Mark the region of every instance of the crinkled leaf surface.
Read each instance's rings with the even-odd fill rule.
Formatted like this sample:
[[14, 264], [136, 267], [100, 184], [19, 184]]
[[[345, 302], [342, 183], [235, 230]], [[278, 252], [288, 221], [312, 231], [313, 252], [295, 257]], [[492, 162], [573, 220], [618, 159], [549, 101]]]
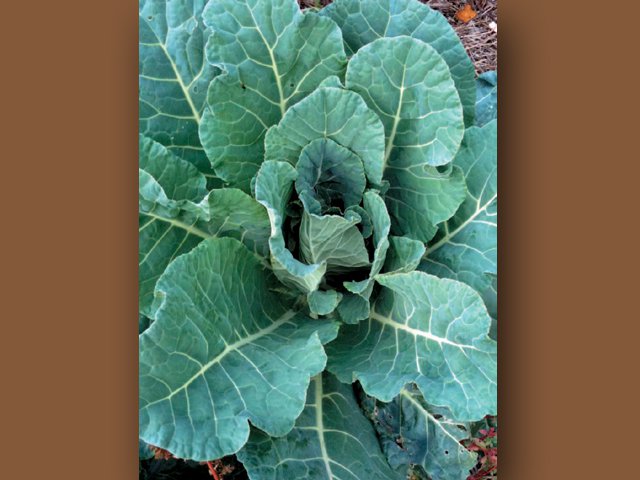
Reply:
[[390, 231], [391, 221], [384, 202], [376, 191], [371, 190], [364, 193], [364, 208], [371, 219], [373, 227], [374, 256], [368, 278], [360, 281], [346, 281], [344, 286], [348, 292], [339, 307], [339, 311], [342, 319], [346, 323], [353, 324], [368, 317], [369, 311], [369, 298], [373, 290], [374, 278], [383, 268], [389, 246], [388, 236]]
[[347, 87], [359, 93], [381, 119], [385, 128], [384, 178], [391, 183], [385, 199], [392, 217], [394, 234], [401, 236], [405, 235], [424, 242], [432, 238], [437, 230], [436, 225], [452, 216], [464, 198], [464, 180], [457, 169], [441, 172], [434, 168], [451, 162], [460, 145], [464, 132], [461, 104], [447, 65], [439, 54], [426, 43], [406, 36], [391, 38], [381, 38], [361, 48], [349, 62], [346, 78]]
[[323, 87], [316, 90], [306, 98], [287, 110], [280, 123], [269, 130], [265, 139], [265, 160], [285, 160], [296, 166], [303, 148], [314, 140], [327, 138], [356, 154], [362, 160], [367, 178], [374, 184], [379, 185], [382, 180], [384, 149], [384, 128], [378, 117], [355, 92], [333, 87]]
[[450, 70], [464, 109], [465, 125], [473, 125], [476, 95], [474, 67], [459, 38], [444, 16], [426, 5], [415, 0], [337, 0], [321, 11], [321, 15], [325, 15], [333, 19], [341, 28], [347, 53], [351, 55], [364, 46], [382, 37], [409, 36], [429, 44], [444, 58]]
[[385, 127], [385, 165], [396, 163], [404, 165], [423, 164], [435, 166], [447, 164], [452, 160], [459, 147], [464, 131], [461, 104], [447, 65], [435, 49], [423, 42], [410, 37], [403, 36], [392, 38], [381, 38], [360, 49], [349, 61], [346, 77], [346, 87], [360, 94], [370, 108], [377, 113]]
[[392, 166], [387, 168], [385, 177], [391, 185], [385, 197], [389, 213], [393, 217], [392, 232], [398, 236], [407, 236], [423, 242], [431, 240], [438, 231], [438, 224], [449, 219], [453, 215], [464, 200], [466, 193], [466, 188], [462, 171], [457, 167], [449, 165], [444, 171], [440, 171], [435, 167], [420, 165], [398, 167]]
[[337, 325], [327, 320], [314, 321], [301, 314], [282, 296], [270, 291], [276, 280], [241, 243], [234, 239], [208, 239], [190, 252], [173, 261], [157, 284], [157, 294], [163, 298], [154, 323], [140, 336], [139, 425], [140, 437], [146, 442], [168, 450], [178, 457], [199, 460], [215, 459], [238, 451], [250, 435], [248, 421], [271, 435], [280, 436], [289, 432], [303, 408], [310, 377], [322, 371], [327, 361], [321, 343], [332, 340], [337, 332]]
[[224, 69], [226, 73], [212, 81], [208, 94], [208, 106], [200, 131], [202, 141], [218, 175], [232, 185], [248, 191], [250, 180], [259, 168], [263, 155], [263, 141], [266, 130], [279, 121], [289, 107], [311, 92], [326, 78], [333, 75], [342, 75], [346, 62], [341, 33], [333, 21], [315, 14], [302, 14], [296, 0], [217, 0], [209, 3], [204, 13], [205, 22], [213, 31], [206, 48], [208, 61]]
[[363, 163], [356, 154], [327, 138], [320, 138], [311, 142], [302, 149], [296, 168], [298, 175], [295, 184], [296, 191], [305, 205], [306, 210], [310, 213], [319, 214], [323, 213], [329, 206], [339, 204], [344, 208], [355, 207], [361, 203], [366, 184]]
[[352, 325], [344, 325], [338, 339], [327, 346], [328, 369], [344, 382], [359, 380], [367, 393], [383, 401], [391, 401], [407, 382], [415, 382], [429, 403], [450, 407], [454, 419], [461, 421], [472, 421], [497, 412], [497, 354], [496, 343], [488, 337], [491, 320], [479, 295], [465, 284], [447, 279], [442, 279], [420, 272], [379, 275], [376, 279], [383, 287], [373, 306], [368, 320]]
[[206, 178], [198, 169], [188, 162], [180, 158], [169, 149], [147, 137], [139, 134], [139, 168], [153, 177], [162, 188], [167, 197], [175, 201], [185, 200], [197, 202], [203, 199], [207, 195]]
[[477, 80], [476, 115], [476, 126], [483, 126], [490, 121], [497, 118], [497, 71], [488, 71], [480, 75]]
[[327, 373], [315, 376], [309, 388], [305, 407], [294, 428], [286, 437], [272, 438], [253, 428], [248, 444], [239, 452], [238, 457], [247, 469], [252, 480], [378, 480], [401, 479], [405, 476], [391, 470], [382, 453], [372, 426], [360, 410], [350, 385], [345, 385]]
[[139, 0], [139, 113], [140, 131], [169, 148], [174, 153], [193, 164], [201, 171], [211, 175], [211, 165], [199, 140], [198, 129], [204, 107], [207, 89], [210, 82], [220, 71], [205, 60], [204, 46], [210, 32], [202, 20], [202, 12], [207, 0], [181, 1], [151, 0]]
[[328, 272], [347, 271], [369, 266], [369, 257], [361, 234], [356, 225], [360, 219], [349, 219], [335, 215], [321, 215], [310, 214], [305, 211], [303, 215], [300, 230], [300, 249], [303, 259], [310, 264], [326, 263]]
[[339, 303], [342, 297], [342, 294], [334, 290], [328, 290], [324, 291], [320, 290], [315, 290], [307, 295], [308, 306], [311, 312], [317, 315], [327, 315], [333, 312]]
[[425, 258], [420, 267], [424, 271], [442, 277], [455, 279], [466, 283], [480, 293], [492, 317], [497, 319], [497, 293], [495, 283], [497, 272], [497, 120], [493, 120], [482, 127], [471, 127], [466, 131], [463, 144], [454, 162], [464, 173], [468, 191], [466, 199], [456, 214], [442, 226], [439, 234], [428, 247]]
[[267, 210], [271, 226], [271, 234], [269, 240], [269, 245], [273, 270], [280, 281], [304, 292], [310, 292], [316, 290], [326, 271], [326, 263], [307, 265], [296, 259], [286, 245], [283, 230], [287, 207], [297, 175], [296, 171], [288, 162], [266, 161], [262, 165], [257, 175], [255, 185], [255, 197]]
[[178, 256], [189, 251], [205, 238], [230, 236], [238, 239], [257, 254], [264, 256], [268, 255], [269, 220], [265, 209], [248, 195], [238, 189], [216, 189], [207, 195], [204, 176], [189, 163], [178, 158], [157, 142], [140, 137], [140, 165], [145, 168], [139, 171], [139, 309], [144, 315], [152, 316], [153, 294], [156, 282], [171, 261]]
[[371, 217], [367, 211], [363, 207], [359, 206], [354, 206], [346, 208], [345, 215], [351, 215], [355, 214], [359, 216], [361, 220], [360, 227], [362, 234], [362, 236], [366, 239], [372, 236], [373, 232], [373, 223]]
[[[327, 87], [339, 88], [343, 88], [344, 87], [343, 82], [342, 82], [340, 77], [334, 75], [326, 78], [318, 85], [318, 88]], [[307, 14], [309, 14], [310, 10], [306, 10]]]
[[465, 448], [459, 441], [470, 437], [469, 424], [453, 421], [448, 409], [427, 404], [414, 386], [408, 386], [400, 391], [400, 395], [388, 404], [381, 403], [370, 397], [365, 398], [364, 404], [373, 420], [384, 451], [392, 467], [404, 471], [410, 464], [420, 465], [430, 478], [440, 480], [466, 480], [477, 461], [476, 455]]
[[[183, 222], [179, 218], [186, 215], [180, 208], [180, 202], [200, 202], [206, 194], [206, 178], [191, 164], [178, 158], [157, 142], [141, 136], [139, 144], [140, 183], [139, 226], [139, 311], [149, 316], [153, 298], [153, 293], [156, 281], [173, 258], [190, 250], [202, 240], [203, 235], [198, 235], [191, 225], [195, 220], [192, 215]], [[178, 225], [185, 225], [179, 229]]]
[[389, 236], [389, 240], [390, 246], [383, 269], [385, 273], [394, 272], [400, 272], [407, 273], [416, 269], [420, 262], [425, 252], [425, 247], [423, 243], [406, 237]]
[[[154, 305], [154, 288], [159, 277], [176, 257], [189, 251], [205, 239], [219, 237], [231, 237], [240, 240], [260, 257], [268, 256], [269, 219], [265, 211], [256, 201], [240, 190], [234, 189], [218, 189], [212, 191], [198, 207], [197, 214], [185, 209], [168, 210], [162, 207], [163, 201], [154, 203], [152, 208], [145, 208], [145, 201], [140, 201], [139, 225], [139, 308], [141, 313], [153, 317]], [[141, 181], [146, 173], [141, 171]], [[140, 184], [145, 189], [145, 184]]]

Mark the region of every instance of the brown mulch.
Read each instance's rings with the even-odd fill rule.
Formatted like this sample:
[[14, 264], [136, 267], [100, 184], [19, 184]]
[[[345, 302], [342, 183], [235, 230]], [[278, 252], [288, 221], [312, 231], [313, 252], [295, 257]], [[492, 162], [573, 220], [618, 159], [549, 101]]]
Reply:
[[[422, 2], [442, 13], [460, 36], [461, 40], [474, 64], [478, 74], [490, 70], [497, 70], [497, 0], [426, 0]], [[455, 19], [455, 13], [464, 7], [468, 3], [478, 15], [467, 23]], [[493, 21], [495, 25], [495, 29], [490, 25]]]
[[[497, 0], [420, 0], [444, 15], [456, 31], [474, 64], [478, 74], [489, 70], [497, 70]], [[478, 15], [467, 23], [465, 23], [455, 18], [456, 12], [463, 8], [466, 4], [470, 5]], [[301, 7], [321, 7], [329, 4], [332, 0], [299, 0]]]

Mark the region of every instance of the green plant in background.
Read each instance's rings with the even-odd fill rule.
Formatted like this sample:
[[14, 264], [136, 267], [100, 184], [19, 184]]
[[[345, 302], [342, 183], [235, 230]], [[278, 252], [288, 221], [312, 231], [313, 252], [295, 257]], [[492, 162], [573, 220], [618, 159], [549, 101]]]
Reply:
[[[415, 0], [339, 0], [322, 10], [301, 12], [295, 0], [140, 0], [139, 329], [140, 333], [139, 428], [141, 440], [186, 459], [205, 461], [236, 453], [252, 479], [300, 478], [321, 479], [405, 478], [410, 464], [435, 479], [466, 479], [477, 457], [459, 443], [471, 434], [472, 423], [496, 413], [496, 343], [491, 328], [496, 318], [496, 228], [497, 204], [495, 75], [475, 80], [474, 69], [454, 31], [440, 14]], [[400, 446], [379, 430], [380, 425], [402, 426], [403, 442]], [[361, 399], [354, 392], [354, 381], [362, 387]]]

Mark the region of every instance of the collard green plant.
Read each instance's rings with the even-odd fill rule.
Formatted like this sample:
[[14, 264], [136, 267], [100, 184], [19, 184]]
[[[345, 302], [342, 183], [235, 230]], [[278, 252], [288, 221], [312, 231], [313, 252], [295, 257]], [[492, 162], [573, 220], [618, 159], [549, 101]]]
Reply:
[[338, 0], [323, 10], [302, 12], [295, 0], [140, 0], [139, 313], [139, 428], [142, 452], [148, 443], [186, 460], [209, 461], [235, 453], [252, 479], [404, 479], [409, 468], [419, 468], [433, 479], [466, 479], [476, 456], [461, 445], [473, 423], [497, 412], [497, 352], [494, 329], [497, 318], [497, 137], [496, 73], [478, 79], [457, 35], [441, 15], [415, 0]]

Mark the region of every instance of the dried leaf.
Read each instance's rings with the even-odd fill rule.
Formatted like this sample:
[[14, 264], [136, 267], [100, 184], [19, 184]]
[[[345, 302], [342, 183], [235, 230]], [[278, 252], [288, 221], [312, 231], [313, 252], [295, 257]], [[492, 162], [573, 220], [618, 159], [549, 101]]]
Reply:
[[455, 18], [463, 22], [463, 23], [467, 23], [471, 20], [477, 16], [477, 12], [474, 11], [470, 4], [466, 4], [463, 8], [457, 11], [455, 15]]
[[159, 447], [154, 446], [150, 445], [150, 448], [153, 453], [156, 460], [167, 460], [175, 457], [170, 453], [170, 452]]

